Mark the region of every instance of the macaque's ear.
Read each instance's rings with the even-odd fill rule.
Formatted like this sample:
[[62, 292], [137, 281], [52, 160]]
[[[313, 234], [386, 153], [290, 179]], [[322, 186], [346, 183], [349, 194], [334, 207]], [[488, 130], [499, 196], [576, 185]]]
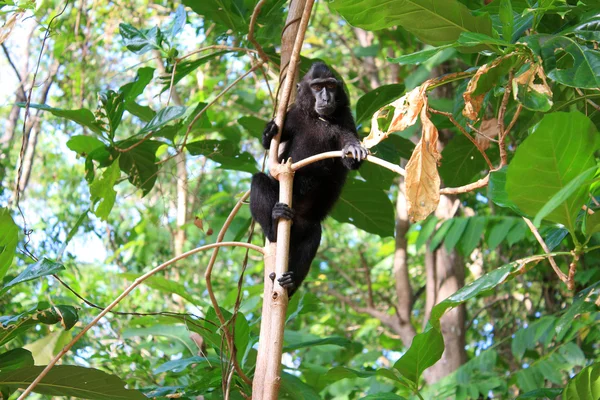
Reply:
[[297, 89], [299, 89], [300, 85], [300, 83], [297, 83], [296, 87], [297, 85]]

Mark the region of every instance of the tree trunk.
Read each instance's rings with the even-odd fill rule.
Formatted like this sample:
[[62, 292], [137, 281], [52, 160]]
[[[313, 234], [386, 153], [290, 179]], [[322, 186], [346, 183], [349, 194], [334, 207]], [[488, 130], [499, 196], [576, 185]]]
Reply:
[[[427, 285], [426, 290], [426, 317], [429, 318], [432, 306], [442, 301], [464, 286], [464, 264], [462, 258], [458, 256], [456, 249], [449, 253], [442, 244], [433, 254], [428, 248], [426, 256]], [[440, 322], [444, 340], [445, 350], [440, 360], [434, 365], [425, 371], [424, 376], [426, 382], [430, 384], [436, 382], [449, 374], [466, 362], [465, 341], [465, 309], [462, 305], [445, 313]], [[441, 217], [450, 218], [454, 215], [456, 203], [446, 196], [442, 196], [436, 214]]]

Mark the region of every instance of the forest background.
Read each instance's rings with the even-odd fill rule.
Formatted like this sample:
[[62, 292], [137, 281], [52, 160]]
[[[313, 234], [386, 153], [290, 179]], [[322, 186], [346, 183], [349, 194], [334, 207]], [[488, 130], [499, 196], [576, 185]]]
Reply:
[[[302, 75], [316, 59], [327, 62], [345, 82], [361, 137], [378, 137], [370, 153], [402, 168], [416, 154], [423, 162], [404, 177], [369, 162], [349, 177], [341, 198], [324, 225], [323, 239], [308, 279], [288, 305], [280, 395], [281, 399], [538, 398], [592, 399], [600, 397], [600, 313], [600, 185], [598, 162], [600, 111], [600, 3], [596, 0], [465, 0], [421, 1], [336, 0], [315, 2], [298, 66]], [[66, 2], [0, 0], [2, 54], [0, 68], [0, 383], [2, 397], [15, 400], [59, 353], [62, 358], [33, 389], [32, 399], [65, 396], [94, 399], [137, 398], [238, 399], [249, 397], [256, 364], [263, 286], [263, 255], [241, 248], [221, 248], [208, 287], [205, 276], [213, 251], [197, 252], [150, 277], [126, 296], [63, 355], [60, 350], [141, 275], [184, 252], [215, 242], [223, 225], [229, 227], [222, 241], [265, 243], [243, 200], [252, 174], [264, 168], [265, 153], [260, 144], [262, 129], [275, 113], [281, 66], [288, 65], [280, 53], [281, 39], [299, 20], [286, 21], [290, 5], [284, 0], [213, 0], [172, 2], [78, 0]], [[238, 203], [242, 205], [229, 226], [224, 222]], [[422, 144], [436, 142], [440, 154]], [[415, 196], [415, 190], [428, 193], [426, 200]]]

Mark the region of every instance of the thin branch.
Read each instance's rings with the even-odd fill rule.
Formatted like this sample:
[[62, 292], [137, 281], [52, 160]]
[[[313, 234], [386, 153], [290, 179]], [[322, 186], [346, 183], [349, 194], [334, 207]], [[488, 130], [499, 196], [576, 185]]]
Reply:
[[452, 195], [453, 194], [460, 194], [470, 192], [477, 189], [482, 188], [488, 185], [490, 176], [489, 172], [485, 177], [480, 179], [475, 182], [462, 186], [458, 187], [444, 188], [440, 189], [440, 194]]
[[[343, 155], [342, 151], [331, 151], [318, 154], [301, 160], [297, 162], [292, 164], [292, 170], [296, 171], [301, 168], [318, 161], [331, 158], [342, 157]], [[406, 172], [404, 169], [397, 165], [379, 158], [372, 155], [368, 155], [365, 160], [375, 164], [379, 165], [392, 171], [402, 176], [406, 176]], [[349, 153], [346, 157], [352, 157]]]
[[[512, 69], [509, 74], [508, 82], [504, 89], [505, 89], [501, 104], [499, 109], [497, 118], [498, 122], [499, 142], [499, 148], [501, 161], [500, 162], [500, 168], [507, 164], [507, 155], [505, 141], [506, 135], [509, 130], [505, 130], [505, 126], [504, 119], [510, 95], [512, 85], [513, 75]], [[516, 110], [520, 113], [519, 109]], [[512, 119], [516, 122], [515, 118]], [[518, 113], [515, 114], [518, 116]], [[512, 125], [509, 127], [512, 128]]]
[[342, 276], [346, 281], [349, 284], [353, 287], [358, 290], [360, 288], [359, 287], [355, 280], [350, 277], [347, 273], [328, 257], [325, 255], [321, 253], [319, 257], [324, 259], [327, 261], [327, 265], [331, 267], [336, 270], [336, 272]]
[[442, 115], [446, 117], [462, 132], [464, 136], [468, 138], [481, 154], [485, 160], [491, 171], [494, 168], [493, 165], [485, 152], [471, 135], [456, 121], [451, 113], [441, 111], [433, 109], [434, 108], [429, 107], [429, 111], [430, 111], [436, 114]]
[[[215, 247], [208, 264], [205, 274], [205, 280], [208, 294], [227, 341], [228, 346], [231, 353], [235, 353], [234, 348], [234, 338], [227, 325], [227, 321], [221, 312], [219, 304], [214, 293], [211, 279], [212, 277], [212, 271], [218, 255], [219, 247]], [[250, 194], [250, 191], [246, 191], [233, 208], [218, 234], [216, 241], [216, 243], [221, 243], [229, 227], [243, 204], [248, 198]], [[252, 382], [243, 371], [237, 360], [234, 356], [232, 360], [235, 369], [238, 374], [246, 383], [251, 384]]]
[[568, 283], [568, 278], [560, 269], [557, 265], [553, 257], [549, 255], [550, 251], [548, 247], [543, 239], [539, 233], [537, 229], [529, 219], [525, 217], [522, 217], [535, 237], [545, 252], [548, 259], [552, 267], [559, 279], [565, 283]]
[[269, 58], [262, 47], [254, 37], [254, 30], [256, 25], [256, 21], [259, 13], [263, 6], [266, 0], [260, 0], [256, 5], [252, 14], [250, 24], [249, 26], [248, 39], [255, 47], [260, 57], [266, 65], [269, 61]]
[[247, 48], [235, 47], [223, 45], [210, 45], [212, 46], [207, 46], [191, 52], [175, 60], [179, 62], [195, 54], [209, 50], [223, 50], [236, 51], [240, 51], [248, 53], [258, 53], [255, 50]]
[[243, 247], [251, 249], [264, 254], [264, 250], [260, 247], [255, 245], [243, 242], [223, 242], [210, 244], [193, 249], [158, 266], [150, 271], [139, 277], [129, 286], [97, 316], [57, 354], [36, 378], [16, 400], [22, 400], [26, 398], [38, 384], [67, 352], [94, 326], [123, 299], [134, 289], [150, 277], [165, 269], [176, 262], [202, 251], [220, 247]]

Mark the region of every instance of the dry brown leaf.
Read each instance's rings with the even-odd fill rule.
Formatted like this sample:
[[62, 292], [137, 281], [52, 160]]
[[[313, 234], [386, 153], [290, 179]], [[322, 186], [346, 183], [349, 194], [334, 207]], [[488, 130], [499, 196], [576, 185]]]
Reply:
[[1, 28], [0, 26], [0, 44], [2, 44], [10, 35], [16, 23], [23, 14], [22, 12], [16, 12], [8, 17], [7, 21], [5, 23]]
[[[552, 100], [552, 91], [547, 83], [545, 73], [542, 66], [538, 64], [533, 64], [529, 69], [522, 74], [515, 78], [515, 85], [513, 85], [513, 96], [515, 100], [517, 100], [518, 92], [518, 85], [525, 85], [529, 89], [541, 94], [547, 96]], [[540, 79], [542, 83], [536, 84], [535, 81], [536, 76]]]
[[440, 179], [437, 168], [437, 164], [441, 157], [437, 149], [438, 131], [427, 115], [427, 101], [425, 97], [420, 114], [421, 121], [423, 128], [421, 139], [415, 148], [406, 167], [406, 193], [408, 214], [412, 222], [424, 220], [424, 219], [437, 208], [440, 197]]
[[196, 216], [194, 221], [194, 225], [200, 229], [203, 230], [203, 220], [200, 218]]
[[[414, 89], [399, 99], [379, 109], [373, 116], [371, 120], [371, 133], [362, 141], [365, 147], [370, 148], [376, 145], [383, 140], [388, 137], [391, 132], [403, 131], [408, 127], [414, 125], [424, 104], [424, 95], [429, 84], [429, 81]], [[378, 119], [384, 110], [390, 106], [394, 108], [394, 112], [390, 126], [387, 132], [384, 132], [379, 129]]]
[[485, 120], [481, 123], [479, 131], [476, 137], [476, 141], [481, 150], [487, 150], [490, 146], [490, 139], [495, 139], [499, 134], [499, 129], [498, 120], [495, 118]]
[[477, 89], [477, 85], [480, 77], [489, 71], [490, 67], [488, 64], [483, 64], [485, 65], [481, 66], [473, 77], [469, 82], [466, 91], [462, 94], [465, 102], [465, 106], [462, 113], [465, 117], [475, 121], [481, 109], [485, 95], [485, 93], [477, 95], [473, 95], [474, 91]]

